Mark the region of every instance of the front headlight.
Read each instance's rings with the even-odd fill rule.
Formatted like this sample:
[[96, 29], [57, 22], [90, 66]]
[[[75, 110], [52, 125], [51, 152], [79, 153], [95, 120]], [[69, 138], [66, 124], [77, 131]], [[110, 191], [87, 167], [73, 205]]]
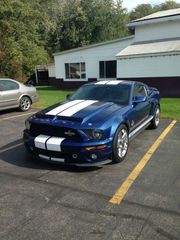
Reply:
[[105, 140], [106, 139], [104, 134], [102, 130], [96, 129], [92, 129], [94, 130], [82, 130], [88, 137], [89, 139], [100, 140]]
[[31, 124], [30, 119], [29, 118], [25, 120], [25, 126], [26, 130], [30, 130]]

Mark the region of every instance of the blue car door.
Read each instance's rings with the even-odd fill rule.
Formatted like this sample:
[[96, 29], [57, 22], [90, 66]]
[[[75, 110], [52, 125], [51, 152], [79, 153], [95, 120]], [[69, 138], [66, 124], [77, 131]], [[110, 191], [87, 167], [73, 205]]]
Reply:
[[142, 123], [149, 117], [150, 111], [150, 102], [149, 104], [147, 93], [145, 88], [143, 84], [138, 84], [140, 83], [136, 84], [135, 85], [133, 91], [132, 101], [138, 97], [144, 97], [146, 98], [145, 101], [137, 103], [132, 103], [132, 110], [129, 117], [130, 123], [130, 131], [131, 131], [137, 127]]

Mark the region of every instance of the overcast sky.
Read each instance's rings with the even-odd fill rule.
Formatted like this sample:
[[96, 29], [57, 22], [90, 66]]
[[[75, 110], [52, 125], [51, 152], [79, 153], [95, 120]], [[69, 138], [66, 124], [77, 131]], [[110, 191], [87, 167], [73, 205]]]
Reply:
[[[164, 3], [162, 2], [167, 2], [163, 0], [123, 0], [123, 7], [126, 7], [128, 11], [130, 11], [134, 8], [139, 4], [150, 4], [154, 5]], [[175, 2], [180, 3], [180, 0], [175, 0]]]

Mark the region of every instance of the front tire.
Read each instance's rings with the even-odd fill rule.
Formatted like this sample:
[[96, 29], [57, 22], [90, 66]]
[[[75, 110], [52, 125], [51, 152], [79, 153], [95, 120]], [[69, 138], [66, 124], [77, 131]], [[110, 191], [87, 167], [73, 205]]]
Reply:
[[151, 128], [149, 129], [155, 129], [159, 126], [160, 118], [160, 108], [158, 104], [155, 109], [154, 116], [149, 127]]
[[21, 98], [20, 103], [20, 107], [21, 111], [24, 111], [22, 112], [27, 111], [30, 109], [31, 105], [31, 101], [29, 97], [25, 96]]
[[129, 143], [128, 130], [127, 128], [123, 123], [118, 129], [116, 132], [113, 142], [112, 158], [112, 162], [114, 163], [118, 163], [122, 161], [123, 161], [126, 156], [128, 149]]

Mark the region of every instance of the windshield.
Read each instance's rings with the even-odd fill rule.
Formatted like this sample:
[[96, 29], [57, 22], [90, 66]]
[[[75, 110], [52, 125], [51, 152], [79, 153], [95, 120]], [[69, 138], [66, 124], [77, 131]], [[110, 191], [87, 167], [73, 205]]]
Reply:
[[70, 100], [97, 100], [103, 102], [113, 102], [117, 104], [124, 105], [128, 105], [129, 103], [130, 86], [126, 85], [84, 85], [75, 92], [70, 98]]

